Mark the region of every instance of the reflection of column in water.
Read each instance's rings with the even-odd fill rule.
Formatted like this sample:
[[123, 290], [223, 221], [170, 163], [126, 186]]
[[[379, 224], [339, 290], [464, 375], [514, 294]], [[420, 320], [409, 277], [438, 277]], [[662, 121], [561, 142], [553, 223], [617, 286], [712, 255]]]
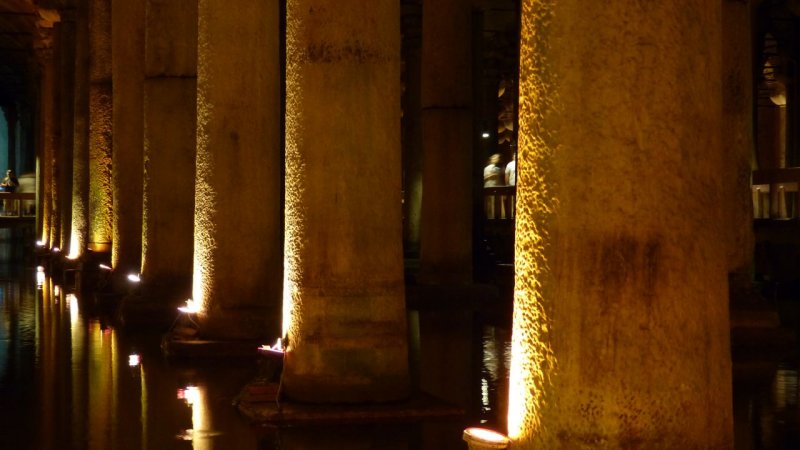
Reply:
[[504, 426], [506, 412], [508, 407], [507, 403], [508, 387], [508, 373], [510, 362], [510, 336], [508, 331], [494, 326], [487, 326], [483, 327], [482, 345], [481, 394], [481, 423], [494, 422], [499, 426]]
[[178, 391], [178, 396], [183, 399], [192, 410], [192, 429], [186, 431], [184, 438], [192, 441], [192, 448], [195, 450], [210, 450], [212, 447], [210, 430], [211, 430], [208, 404], [207, 401], [206, 388], [201, 385], [197, 386], [191, 385]]
[[776, 372], [773, 388], [773, 399], [776, 409], [783, 409], [787, 407], [793, 407], [798, 405], [798, 370], [779, 369]]
[[97, 321], [90, 321], [89, 326], [90, 337], [88, 382], [89, 396], [89, 417], [90, 449], [103, 449], [112, 448], [112, 432], [111, 423], [113, 402], [112, 395], [117, 386], [113, 386], [112, 367], [114, 362], [112, 341], [114, 330], [110, 328], [105, 328]]

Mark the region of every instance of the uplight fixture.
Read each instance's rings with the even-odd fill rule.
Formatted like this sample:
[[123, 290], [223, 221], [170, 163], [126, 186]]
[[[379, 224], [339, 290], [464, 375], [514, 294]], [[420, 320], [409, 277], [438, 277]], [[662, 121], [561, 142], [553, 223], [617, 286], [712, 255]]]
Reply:
[[112, 268], [102, 263], [97, 266], [102, 270], [104, 270], [108, 271], [112, 270]]
[[464, 430], [463, 435], [463, 440], [466, 441], [470, 450], [507, 449], [510, 443], [510, 439], [504, 435], [488, 429], [482, 428], [472, 427]]
[[275, 344], [271, 346], [267, 344], [262, 345], [259, 347], [259, 351], [267, 352], [272, 353], [278, 353], [283, 354], [285, 350], [283, 346], [282, 338], [278, 338]]
[[43, 247], [45, 245], [44, 242], [45, 241], [39, 240], [36, 241], [36, 246], [39, 247]]
[[138, 283], [141, 282], [141, 279], [139, 274], [137, 274], [131, 273], [133, 274], [129, 274], [127, 277], [128, 280], [134, 283]]
[[178, 311], [182, 313], [191, 314], [195, 314], [199, 312], [200, 308], [198, 304], [191, 299], [188, 299], [185, 304], [184, 306], [178, 307]]
[[483, 132], [481, 136], [483, 137], [481, 138], [487, 139], [491, 136], [489, 132]]
[[52, 250], [53, 253], [59, 253], [61, 251], [59, 247], [53, 247]]

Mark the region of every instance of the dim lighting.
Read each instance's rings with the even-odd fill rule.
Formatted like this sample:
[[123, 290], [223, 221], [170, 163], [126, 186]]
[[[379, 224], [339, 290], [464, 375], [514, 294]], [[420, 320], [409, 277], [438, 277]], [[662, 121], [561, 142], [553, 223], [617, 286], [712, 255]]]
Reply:
[[278, 338], [275, 344], [271, 346], [267, 344], [261, 345], [258, 350], [272, 353], [284, 353], [284, 349], [282, 339]]
[[128, 280], [132, 282], [137, 283], [141, 282], [141, 280], [140, 275], [136, 274], [129, 274], [127, 277]]
[[102, 263], [97, 266], [100, 268], [100, 269], [109, 271], [113, 269], [112, 268]]
[[128, 363], [130, 367], [136, 367], [140, 365], [140, 357], [139, 355], [134, 353], [129, 355], [129, 359]]
[[508, 448], [510, 441], [508, 437], [494, 431], [482, 428], [471, 427], [464, 430], [463, 435], [463, 440], [467, 442], [470, 450], [497, 449], [503, 449]]
[[196, 304], [192, 299], [188, 299], [185, 304], [185, 306], [178, 307], [178, 311], [183, 312], [181, 313], [193, 314], [198, 313], [200, 310], [199, 305]]
[[482, 134], [482, 138], [487, 139], [490, 137], [490, 133], [488, 132], [483, 132]]

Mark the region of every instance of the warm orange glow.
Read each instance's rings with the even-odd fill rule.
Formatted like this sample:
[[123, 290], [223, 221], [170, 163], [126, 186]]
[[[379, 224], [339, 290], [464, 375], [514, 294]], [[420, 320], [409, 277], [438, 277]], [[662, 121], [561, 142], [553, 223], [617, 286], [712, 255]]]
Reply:
[[551, 347], [549, 334], [552, 327], [548, 313], [550, 299], [545, 296], [550, 271], [546, 254], [550, 241], [547, 226], [557, 202], [551, 189], [548, 169], [554, 152], [552, 136], [541, 124], [550, 114], [555, 114], [557, 94], [555, 86], [555, 77], [548, 65], [548, 59], [542, 56], [550, 46], [547, 30], [552, 17], [555, 0], [524, 0], [522, 6], [522, 23], [520, 49], [520, 129], [518, 152], [519, 167], [517, 189], [515, 244], [515, 285], [509, 390], [508, 436], [525, 449], [543, 427], [543, 413], [549, 402], [552, 379], [557, 363]]
[[464, 430], [463, 434], [463, 438], [469, 445], [470, 449], [503, 449], [508, 447], [510, 442], [509, 438], [501, 434], [494, 431], [482, 428], [471, 427]]
[[178, 306], [178, 310], [183, 313], [192, 314], [197, 314], [201, 311], [200, 305], [191, 299], [188, 299], [185, 304], [185, 306], [179, 307]]
[[69, 252], [67, 258], [73, 260], [80, 258], [83, 253], [84, 244], [79, 240], [79, 234], [73, 225], [73, 227], [71, 231]]

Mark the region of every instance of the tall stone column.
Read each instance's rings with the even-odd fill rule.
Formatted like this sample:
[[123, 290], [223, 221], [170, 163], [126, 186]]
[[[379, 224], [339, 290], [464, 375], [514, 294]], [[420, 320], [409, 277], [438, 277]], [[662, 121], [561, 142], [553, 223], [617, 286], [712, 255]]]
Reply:
[[423, 2], [421, 100], [422, 105], [423, 183], [421, 223], [420, 282], [438, 284], [464, 284], [472, 282], [473, 198], [472, 131], [471, 20], [472, 2], [468, 0], [427, 0]]
[[278, 0], [238, 0], [234, 9], [228, 0], [200, 0], [199, 11], [197, 182], [195, 196], [193, 299], [202, 305], [203, 313], [199, 315], [202, 334], [219, 338], [280, 337], [283, 262], [282, 179], [283, 172], [281, 114], [280, 8]]
[[723, 110], [722, 146], [729, 151], [729, 157], [724, 160], [727, 164], [724, 171], [731, 175], [721, 178], [726, 184], [726, 196], [735, 199], [729, 204], [730, 243], [729, 268], [733, 275], [731, 288], [748, 290], [751, 286], [751, 267], [753, 259], [754, 237], [752, 225], [753, 217], [753, 208], [750, 181], [753, 168], [752, 163], [755, 152], [754, 134], [753, 71], [753, 46], [752, 23], [755, 8], [751, 1], [735, 2], [722, 2], [723, 45], [722, 52]]
[[347, 402], [391, 400], [404, 397], [408, 392], [407, 343], [401, 242], [400, 107], [400, 57], [399, 2], [388, 0], [291, 0], [287, 2], [286, 151], [285, 259], [284, 318], [288, 342], [283, 385], [288, 396], [297, 400], [319, 402]]
[[523, 0], [522, 9], [520, 96], [520, 135], [516, 232], [516, 277], [510, 376], [509, 434], [516, 449], [565, 448], [732, 448], [731, 368], [727, 286], [730, 243], [726, 209], [736, 201], [717, 180], [729, 175], [725, 161], [731, 155], [722, 144], [722, 66], [721, 3], [693, 0], [642, 5], [636, 0], [594, 3], [577, 0]]
[[181, 304], [189, 297], [191, 290], [195, 177], [196, 130], [197, 12], [197, 0], [147, 0], [145, 30], [144, 133], [143, 237], [142, 264], [143, 291], [145, 296], [165, 307]]
[[138, 273], [141, 268], [144, 123], [143, 112], [144, 96], [145, 2], [131, 2], [127, 0], [112, 0], [112, 82], [114, 89], [112, 114], [113, 120], [112, 184], [113, 188], [113, 206], [112, 227], [113, 231], [111, 260], [116, 279], [123, 278], [131, 273]]
[[58, 221], [60, 225], [58, 229], [58, 245], [66, 255], [69, 250], [72, 226], [73, 176], [72, 172], [75, 126], [76, 122], [75, 113], [75, 77], [77, 69], [76, 58], [78, 31], [75, 11], [71, 10], [68, 14], [62, 14], [61, 33], [63, 40], [61, 48], [59, 64], [61, 68], [59, 102], [60, 117], [59, 126], [59, 140], [56, 181], [58, 193]]
[[88, 248], [97, 252], [110, 252], [113, 232], [112, 217], [112, 83], [111, 0], [89, 0], [89, 81], [89, 133], [88, 137], [89, 149], [88, 174]]
[[72, 210], [70, 226], [64, 229], [66, 233], [64, 239], [69, 245], [68, 258], [77, 259], [84, 255], [88, 242], [89, 220], [89, 72], [90, 50], [89, 27], [89, 0], [77, 0], [75, 15], [75, 47], [74, 70], [74, 113], [72, 144], [72, 187], [71, 200]]
[[[57, 142], [56, 137], [57, 107], [55, 95], [56, 80], [54, 51], [53, 47], [46, 47], [37, 51], [37, 55], [40, 66], [40, 81], [38, 116], [39, 130], [38, 160], [37, 189], [37, 238], [45, 248], [50, 246], [50, 229], [52, 225], [52, 193], [54, 189], [53, 162], [56, 154]], [[55, 39], [51, 46], [58, 43]]]
[[12, 105], [4, 108], [4, 112], [8, 129], [7, 152], [8, 164], [6, 169], [11, 169], [16, 171], [17, 160], [16, 157], [17, 137], [18, 113], [15, 105]]

